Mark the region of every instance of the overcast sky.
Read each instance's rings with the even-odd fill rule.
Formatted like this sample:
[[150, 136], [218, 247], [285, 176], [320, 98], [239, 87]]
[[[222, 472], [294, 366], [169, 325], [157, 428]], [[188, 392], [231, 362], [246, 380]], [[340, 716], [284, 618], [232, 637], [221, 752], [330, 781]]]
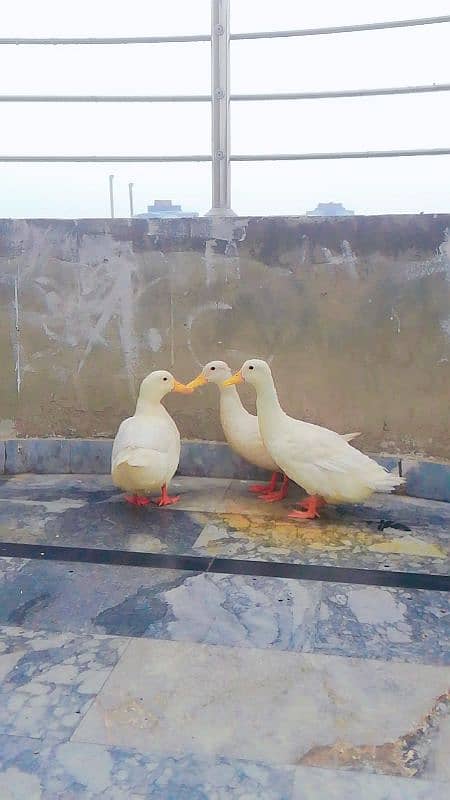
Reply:
[[[450, 23], [416, 28], [316, 37], [231, 43], [232, 92], [294, 91], [442, 83], [450, 83], [450, 27]], [[232, 105], [232, 152], [251, 153], [449, 147], [450, 93], [397, 97], [263, 103], [236, 103]], [[450, 156], [358, 161], [236, 164], [232, 167], [232, 207], [239, 214], [300, 214], [322, 202], [338, 201], [359, 213], [450, 212]], [[164, 154], [207, 153], [210, 149], [210, 116], [208, 104], [35, 104], [1, 104], [0, 154]], [[194, 44], [63, 47], [0, 47], [0, 93], [152, 94], [210, 92], [209, 43]], [[108, 174], [115, 173], [117, 215], [128, 216], [128, 181], [135, 182], [135, 211], [143, 211], [154, 198], [169, 198], [203, 214], [210, 206], [210, 165], [66, 165], [0, 164], [0, 217], [84, 217], [109, 215]], [[104, 0], [82, 0], [69, 4], [56, 0], [16, 0], [2, 8], [1, 36], [112, 36], [161, 35], [210, 32], [210, 0], [128, 0], [123, 4]], [[232, 0], [232, 32], [309, 27], [450, 14], [450, 0], [339, 0], [303, 4], [295, 0]]]

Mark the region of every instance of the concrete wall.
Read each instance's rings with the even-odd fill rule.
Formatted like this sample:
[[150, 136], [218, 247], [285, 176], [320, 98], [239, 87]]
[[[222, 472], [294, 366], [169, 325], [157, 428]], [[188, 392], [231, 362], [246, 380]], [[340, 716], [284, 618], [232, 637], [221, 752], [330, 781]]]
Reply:
[[[282, 403], [289, 413], [343, 431], [363, 430], [361, 445], [365, 450], [422, 454], [450, 458], [450, 214], [319, 219], [308, 218], [236, 220], [225, 222], [203, 220], [38, 220], [0, 221], [0, 436], [112, 436], [122, 418], [132, 413], [139, 382], [152, 368], [171, 368], [179, 380], [191, 379], [208, 359], [223, 358], [237, 369], [245, 358], [257, 355], [271, 360]], [[214, 386], [188, 397], [169, 396], [167, 406], [173, 411], [185, 438], [221, 439]], [[244, 398], [253, 404], [251, 392], [245, 389]]]

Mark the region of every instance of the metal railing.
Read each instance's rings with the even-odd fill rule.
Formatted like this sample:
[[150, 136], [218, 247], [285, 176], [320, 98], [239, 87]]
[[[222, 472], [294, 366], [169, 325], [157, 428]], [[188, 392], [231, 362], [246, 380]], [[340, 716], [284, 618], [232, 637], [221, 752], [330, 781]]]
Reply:
[[[314, 153], [232, 154], [230, 146], [230, 102], [309, 100], [351, 98], [442, 92], [450, 90], [450, 83], [389, 87], [352, 89], [331, 91], [245, 94], [230, 94], [230, 41], [318, 36], [434, 25], [450, 22], [450, 15], [330, 27], [272, 31], [230, 33], [230, 0], [211, 0], [211, 34], [173, 36], [37, 38], [0, 38], [0, 45], [135, 45], [209, 42], [211, 46], [211, 93], [194, 95], [0, 95], [0, 102], [47, 103], [174, 103], [178, 102], [211, 103], [211, 134], [212, 146], [210, 154], [185, 155], [135, 155], [131, 156], [63, 155], [58, 156], [44, 155], [0, 155], [0, 162], [118, 163], [157, 163], [212, 162], [212, 207], [209, 215], [232, 216], [231, 201], [230, 162], [322, 160], [450, 155], [450, 147], [387, 150], [322, 152]], [[111, 212], [113, 216], [112, 183], [110, 175]], [[130, 203], [132, 206], [132, 184], [129, 184]]]

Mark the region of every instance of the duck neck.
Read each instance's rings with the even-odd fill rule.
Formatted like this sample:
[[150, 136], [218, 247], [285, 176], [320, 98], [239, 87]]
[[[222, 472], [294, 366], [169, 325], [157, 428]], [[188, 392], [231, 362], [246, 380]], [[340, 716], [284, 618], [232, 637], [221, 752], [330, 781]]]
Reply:
[[226, 387], [220, 388], [220, 405], [222, 410], [222, 407], [224, 411], [234, 411], [239, 408], [243, 407], [240, 397], [237, 390], [235, 386]]
[[223, 429], [227, 434], [227, 429], [231, 423], [232, 424], [237, 414], [242, 413], [244, 410], [239, 394], [235, 386], [228, 387], [220, 387], [220, 416]]
[[257, 389], [257, 410], [258, 420], [263, 438], [265, 435], [264, 431], [268, 431], [269, 427], [276, 423], [277, 420], [283, 412], [279, 402], [277, 393], [272, 376], [266, 383]]
[[160, 399], [155, 398], [151, 398], [139, 396], [137, 402], [136, 406], [135, 415], [149, 415], [154, 413], [162, 408]]

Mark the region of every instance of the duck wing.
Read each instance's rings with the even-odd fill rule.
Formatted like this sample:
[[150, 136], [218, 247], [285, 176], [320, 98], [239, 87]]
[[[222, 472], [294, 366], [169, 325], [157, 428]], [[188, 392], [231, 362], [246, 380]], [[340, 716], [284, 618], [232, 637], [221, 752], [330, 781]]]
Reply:
[[158, 420], [157, 424], [135, 417], [130, 417], [121, 423], [113, 445], [112, 458], [112, 469], [125, 462], [132, 466], [145, 466], [154, 462], [167, 454], [171, 448], [174, 432], [164, 425]]

